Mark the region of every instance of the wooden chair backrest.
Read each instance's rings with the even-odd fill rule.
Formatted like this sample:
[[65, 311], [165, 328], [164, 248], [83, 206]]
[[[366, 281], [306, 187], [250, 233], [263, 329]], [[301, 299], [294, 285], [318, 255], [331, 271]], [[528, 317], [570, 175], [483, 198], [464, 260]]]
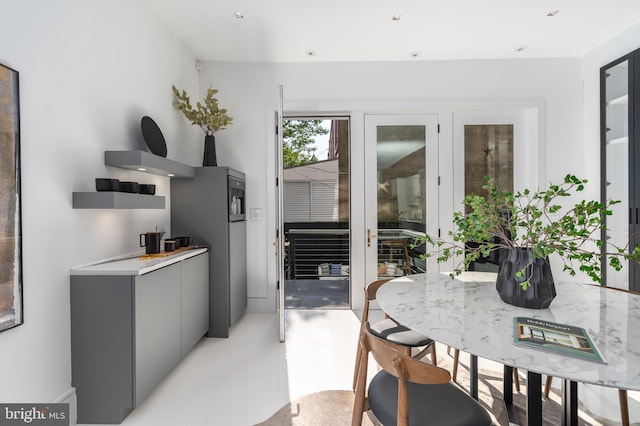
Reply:
[[365, 287], [365, 299], [368, 301], [374, 300], [376, 299], [376, 295], [379, 288], [390, 280], [391, 279], [380, 279], [382, 280], [377, 280], [370, 283]]
[[451, 382], [451, 376], [448, 370], [432, 365], [403, 354], [403, 347], [377, 337], [370, 333], [368, 322], [362, 335], [361, 342], [365, 353], [371, 352], [377, 363], [386, 371], [399, 379], [401, 383], [409, 382], [423, 384], [445, 384]]
[[364, 323], [368, 320], [368, 314], [370, 301], [375, 300], [378, 289], [384, 284], [391, 279], [383, 279], [381, 280], [374, 281], [370, 283], [364, 288], [365, 296], [365, 302], [363, 311], [361, 328]]

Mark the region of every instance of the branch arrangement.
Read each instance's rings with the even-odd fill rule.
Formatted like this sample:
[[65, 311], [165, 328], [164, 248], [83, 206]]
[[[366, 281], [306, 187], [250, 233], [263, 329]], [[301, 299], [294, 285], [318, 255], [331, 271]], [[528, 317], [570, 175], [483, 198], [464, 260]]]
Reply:
[[[622, 268], [622, 260], [640, 263], [640, 245], [630, 250], [630, 241], [623, 247], [601, 242], [600, 235], [606, 224], [605, 218], [612, 215], [610, 207], [620, 201], [597, 202], [583, 200], [569, 208], [563, 208], [560, 200], [582, 191], [587, 181], [568, 174], [561, 185], [550, 184], [548, 189], [532, 192], [528, 189], [515, 193], [500, 191], [493, 180], [485, 178], [487, 182], [483, 187], [489, 196], [469, 195], [464, 198], [463, 204], [470, 207], [470, 213], [455, 212], [453, 221], [458, 230], [449, 233], [450, 241], [425, 235], [417, 240], [415, 245], [425, 244], [431, 248], [423, 257], [435, 257], [438, 263], [444, 262], [455, 256], [463, 256], [451, 275], [457, 275], [468, 269], [471, 263], [497, 250], [517, 248], [531, 250], [534, 259], [545, 258], [554, 253], [559, 255], [563, 262], [563, 270], [574, 276], [579, 269], [596, 282], [602, 282], [601, 268], [603, 255], [611, 267], [618, 271]], [[519, 277], [528, 277], [526, 269], [532, 266], [531, 262], [515, 274]], [[520, 284], [525, 291], [530, 285], [528, 278]]]
[[174, 105], [175, 109], [180, 110], [183, 114], [193, 125], [197, 125], [204, 131], [207, 136], [213, 135], [217, 131], [223, 129], [232, 123], [233, 118], [228, 115], [226, 109], [219, 107], [218, 101], [214, 96], [219, 91], [210, 87], [207, 91], [204, 101], [204, 104], [198, 101], [194, 109], [190, 102], [190, 98], [184, 89], [181, 93], [175, 86], [172, 86], [174, 97]]

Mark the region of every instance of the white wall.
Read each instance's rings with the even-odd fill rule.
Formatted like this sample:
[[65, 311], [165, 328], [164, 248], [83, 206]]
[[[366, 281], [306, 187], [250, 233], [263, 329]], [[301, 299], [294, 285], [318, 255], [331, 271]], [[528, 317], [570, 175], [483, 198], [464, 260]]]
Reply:
[[[273, 163], [274, 141], [273, 127], [277, 85], [284, 84], [285, 112], [323, 112], [351, 114], [352, 208], [352, 241], [364, 241], [363, 177], [363, 112], [403, 113], [412, 112], [438, 112], [444, 127], [440, 137], [440, 144], [451, 144], [452, 111], [489, 108], [502, 108], [543, 105], [539, 121], [544, 125], [540, 140], [553, 150], [543, 150], [547, 164], [539, 165], [539, 182], [556, 181], [567, 173], [583, 174], [582, 149], [580, 59], [534, 59], [528, 60], [498, 60], [371, 63], [241, 63], [207, 62], [199, 77], [202, 90], [211, 85], [220, 90], [221, 103], [234, 118], [234, 126], [217, 134], [219, 163], [243, 170], [247, 175], [247, 207], [265, 209], [264, 221], [248, 221], [249, 310], [253, 312], [272, 312], [275, 308], [275, 275], [273, 249], [274, 223], [274, 172]], [[352, 265], [365, 260], [354, 245], [352, 249]], [[356, 275], [355, 270], [351, 281], [362, 284], [364, 277]]]
[[13, 0], [3, 2], [0, 30], [0, 62], [19, 71], [22, 163], [24, 295], [25, 324], [0, 334], [0, 402], [52, 402], [64, 399], [71, 389], [69, 270], [73, 266], [138, 251], [138, 234], [163, 224], [169, 232], [169, 210], [75, 210], [71, 208], [72, 191], [93, 191], [95, 177], [113, 177], [157, 184], [158, 195], [168, 195], [168, 179], [104, 166], [104, 150], [145, 149], [139, 126], [142, 115], [150, 115], [161, 127], [168, 145], [168, 157], [195, 165], [201, 158], [197, 135], [179, 112], [172, 108], [171, 84], [175, 83], [192, 91], [199, 88], [193, 55], [176, 40], [143, 2], [136, 0]]

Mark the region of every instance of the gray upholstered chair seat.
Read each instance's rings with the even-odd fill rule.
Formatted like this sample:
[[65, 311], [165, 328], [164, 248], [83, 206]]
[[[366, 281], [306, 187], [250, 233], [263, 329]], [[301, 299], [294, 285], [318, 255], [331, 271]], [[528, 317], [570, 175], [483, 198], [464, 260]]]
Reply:
[[[410, 425], [429, 426], [483, 426], [492, 424], [491, 418], [485, 409], [477, 402], [453, 383], [443, 384], [424, 384], [408, 383], [407, 388]], [[383, 370], [374, 376], [369, 386], [368, 393], [368, 402], [370, 408], [378, 420], [384, 425], [397, 425], [398, 381], [396, 377]]]
[[414, 347], [426, 346], [434, 341], [424, 335], [401, 325], [391, 318], [387, 318], [371, 325], [370, 328], [371, 333], [378, 337], [400, 345]]

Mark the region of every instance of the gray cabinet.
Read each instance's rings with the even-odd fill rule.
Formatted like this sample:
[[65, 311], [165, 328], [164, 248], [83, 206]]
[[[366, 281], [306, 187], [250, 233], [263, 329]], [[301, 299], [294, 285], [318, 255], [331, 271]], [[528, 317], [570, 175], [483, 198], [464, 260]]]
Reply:
[[182, 356], [184, 357], [197, 342], [207, 333], [209, 325], [209, 295], [208, 256], [205, 254], [184, 260], [181, 270], [181, 304], [182, 308], [181, 327], [181, 338]]
[[181, 306], [178, 302], [181, 296], [181, 270], [184, 263], [180, 262], [163, 268], [148, 274], [134, 277], [134, 322], [132, 326], [134, 334], [135, 348], [135, 393], [134, 406], [139, 405], [163, 379], [180, 361], [182, 356], [181, 345]]
[[132, 409], [141, 403], [207, 332], [208, 320], [208, 253], [202, 253], [142, 275], [117, 275], [111, 274], [71, 275], [71, 326], [72, 384], [76, 389], [78, 409], [78, 423], [120, 423]]
[[[629, 245], [630, 249], [640, 243], [638, 236], [640, 231], [640, 158], [640, 84], [640, 48], [600, 68], [601, 84], [601, 191], [603, 203], [609, 200], [619, 200], [618, 204], [611, 206], [613, 220], [606, 220], [606, 228], [602, 230], [602, 240], [623, 247]], [[607, 264], [608, 260], [604, 255], [602, 268], [604, 284], [640, 292], [640, 270], [630, 265], [619, 271]], [[603, 247], [603, 252], [607, 252], [607, 247]]]
[[171, 232], [176, 235], [191, 235], [196, 244], [202, 244], [210, 247], [210, 271], [209, 275], [210, 295], [210, 319], [208, 330], [208, 337], [229, 337], [230, 328], [246, 310], [247, 302], [246, 224], [246, 220], [236, 220], [232, 218], [230, 184], [231, 180], [244, 182], [244, 173], [225, 167], [196, 167], [194, 179], [172, 179], [170, 183], [171, 189]]

